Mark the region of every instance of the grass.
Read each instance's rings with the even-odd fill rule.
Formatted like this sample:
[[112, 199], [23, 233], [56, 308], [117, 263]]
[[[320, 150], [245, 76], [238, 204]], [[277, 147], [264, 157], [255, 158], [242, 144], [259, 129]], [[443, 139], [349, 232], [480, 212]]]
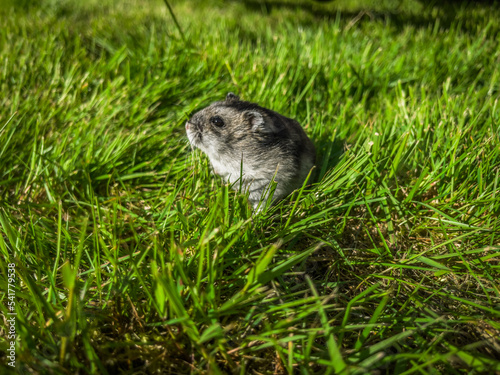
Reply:
[[[0, 33], [0, 256], [2, 313], [7, 314], [7, 263], [15, 263], [17, 330], [16, 366], [22, 374], [157, 374], [162, 373], [321, 374], [491, 374], [500, 372], [500, 148], [500, 23], [500, 10], [487, 4], [438, 6], [424, 1], [376, 2], [339, 0], [333, 3], [301, 2], [169, 1], [183, 33], [183, 38], [163, 1], [43, 1], [3, 6]], [[299, 120], [319, 150], [315, 182], [275, 206], [253, 216], [245, 198], [210, 173], [207, 157], [190, 149], [182, 126], [191, 112], [225, 96], [230, 91]], [[8, 349], [6, 320], [0, 324], [2, 353]], [[1, 367], [8, 370], [6, 355], [1, 354]]]

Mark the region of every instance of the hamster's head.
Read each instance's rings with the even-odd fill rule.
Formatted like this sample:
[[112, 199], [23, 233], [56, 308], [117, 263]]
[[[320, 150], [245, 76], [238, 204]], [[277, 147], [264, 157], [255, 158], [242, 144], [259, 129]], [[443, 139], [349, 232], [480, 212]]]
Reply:
[[229, 93], [224, 101], [216, 102], [194, 114], [185, 125], [188, 138], [192, 146], [199, 148], [211, 158], [223, 159], [225, 155], [235, 155], [245, 149], [258, 147], [259, 142], [273, 137], [283, 129], [282, 124], [273, 120], [270, 113], [256, 104], [240, 100], [234, 93]]

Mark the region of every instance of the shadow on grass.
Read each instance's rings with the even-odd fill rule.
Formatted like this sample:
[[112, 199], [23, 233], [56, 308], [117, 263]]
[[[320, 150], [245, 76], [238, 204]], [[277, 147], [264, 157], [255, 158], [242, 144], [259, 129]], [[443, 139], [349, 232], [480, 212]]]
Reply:
[[327, 172], [333, 169], [339, 162], [345, 150], [345, 140], [333, 135], [332, 131], [327, 131], [319, 136], [314, 137], [312, 140], [316, 148], [316, 170], [313, 175], [313, 182], [320, 182]]
[[[423, 0], [417, 1], [422, 5], [423, 9], [419, 14], [415, 13], [410, 13], [401, 9], [401, 2], [393, 8], [381, 11], [370, 8], [368, 4], [356, 11], [337, 9], [330, 7], [329, 9], [325, 8], [324, 4], [335, 5], [335, 1], [307, 1], [301, 0], [293, 2], [266, 0], [227, 0], [225, 1], [243, 3], [248, 10], [268, 14], [275, 10], [305, 11], [317, 20], [326, 19], [335, 19], [339, 17], [352, 23], [363, 22], [367, 20], [381, 20], [389, 23], [399, 29], [404, 29], [407, 25], [411, 25], [421, 28], [433, 27], [438, 20], [440, 28], [449, 29], [452, 25], [459, 28], [464, 31], [477, 31], [477, 25], [473, 22], [468, 23], [464, 22], [457, 24], [456, 20], [459, 10], [469, 10], [487, 7], [493, 7], [497, 2], [490, 0], [480, 0], [476, 1], [468, 0], [449, 0], [445, 1], [429, 0]], [[437, 10], [437, 14], [432, 12], [433, 9]]]

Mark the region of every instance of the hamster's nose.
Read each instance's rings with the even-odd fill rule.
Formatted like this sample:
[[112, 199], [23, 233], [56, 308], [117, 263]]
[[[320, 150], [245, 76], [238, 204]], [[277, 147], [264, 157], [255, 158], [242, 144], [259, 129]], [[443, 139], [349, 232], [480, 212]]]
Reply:
[[185, 127], [186, 131], [189, 130], [197, 132], [201, 132], [202, 130], [202, 128], [199, 123], [187, 121]]

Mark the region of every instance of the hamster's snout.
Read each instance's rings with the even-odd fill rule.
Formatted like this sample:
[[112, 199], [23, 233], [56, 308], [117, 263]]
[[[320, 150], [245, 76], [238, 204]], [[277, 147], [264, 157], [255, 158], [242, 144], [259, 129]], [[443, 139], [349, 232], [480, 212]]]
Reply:
[[191, 145], [198, 147], [202, 141], [202, 128], [199, 123], [193, 122], [192, 122], [188, 120], [185, 125], [186, 132]]
[[186, 123], [185, 128], [186, 130], [190, 130], [196, 132], [200, 132], [202, 131], [202, 127], [198, 124], [190, 121], [188, 120]]

